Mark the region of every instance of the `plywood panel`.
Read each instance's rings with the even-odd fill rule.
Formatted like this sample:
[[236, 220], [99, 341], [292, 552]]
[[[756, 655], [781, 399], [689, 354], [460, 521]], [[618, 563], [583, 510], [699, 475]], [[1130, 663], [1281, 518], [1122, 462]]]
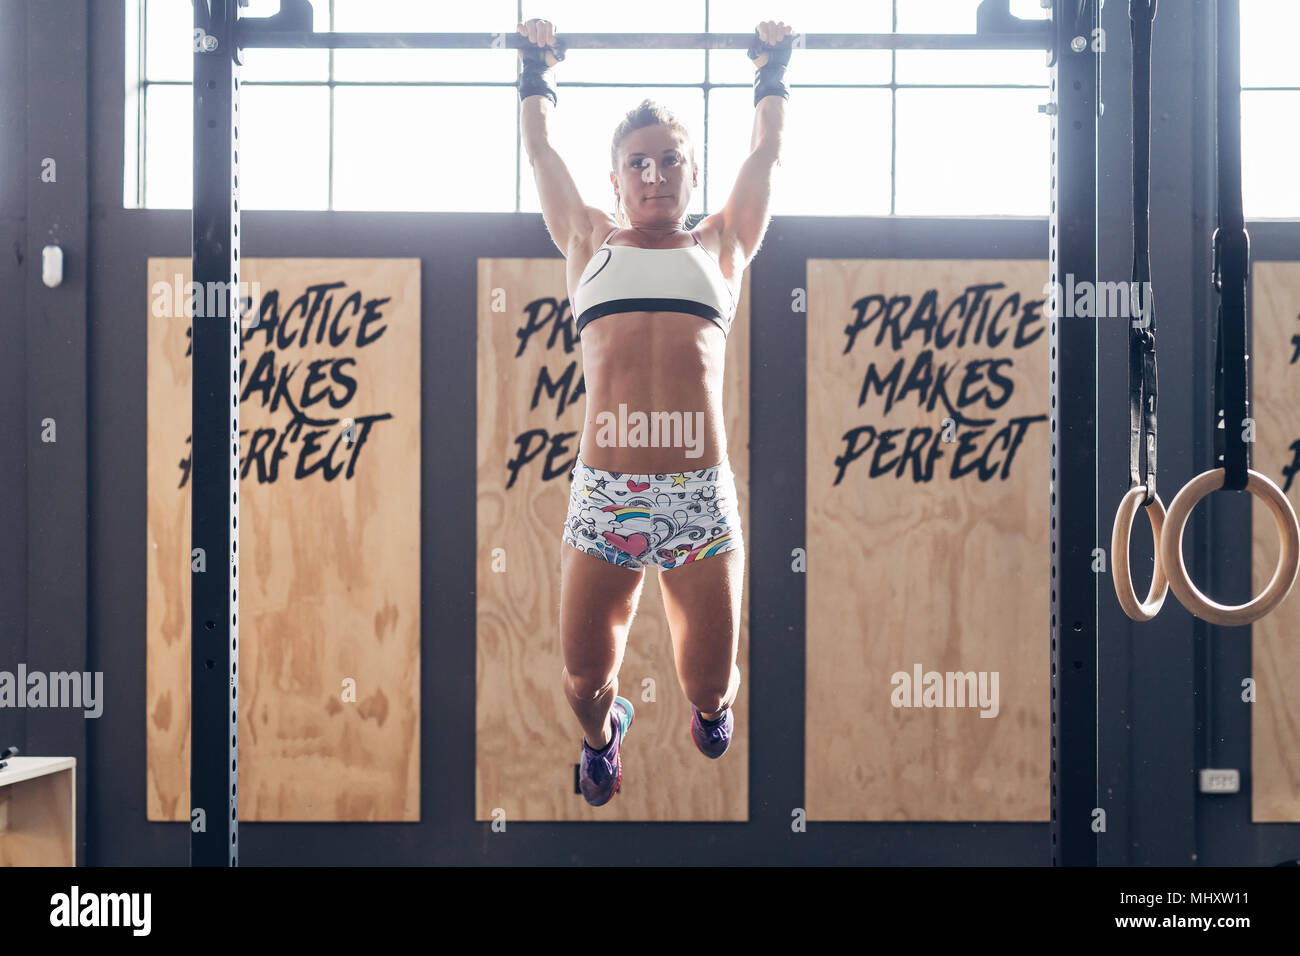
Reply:
[[[1300, 263], [1261, 262], [1252, 265], [1252, 330], [1251, 334], [1253, 413], [1256, 420], [1256, 443], [1252, 451], [1252, 467], [1274, 481], [1287, 495], [1293, 506], [1300, 512]], [[1256, 698], [1252, 706], [1252, 819], [1256, 822], [1300, 822], [1300, 698], [1293, 692], [1300, 682], [1300, 586], [1295, 586], [1278, 608], [1252, 626], [1253, 667]], [[1264, 505], [1252, 501], [1252, 573], [1253, 595], [1262, 592], [1276, 567], [1279, 546], [1275, 522]]]
[[[1049, 819], [1049, 342], [1043, 305], [1047, 263], [1033, 261], [809, 260], [808, 268], [807, 481], [807, 631], [805, 797], [808, 819], [854, 821], [1039, 821]], [[946, 675], [969, 674], [970, 685]]]
[[[249, 259], [240, 268], [258, 303], [258, 327], [243, 331], [239, 519], [240, 816], [245, 821], [414, 821], [419, 819], [420, 643], [420, 265], [418, 259]], [[189, 259], [150, 259], [148, 339], [147, 774], [149, 820], [189, 820], [190, 517], [188, 471], [191, 411], [190, 322], [182, 308], [161, 300], [164, 289], [189, 283]], [[206, 567], [221, 574], [226, 555], [209, 553]]]
[[[623, 752], [623, 789], [608, 805], [593, 809], [575, 790], [574, 768], [581, 755], [582, 731], [564, 696], [558, 622], [561, 536], [584, 413], [581, 355], [568, 304], [562, 260], [557, 259], [485, 259], [479, 261], [478, 361], [477, 652], [476, 819], [689, 821], [748, 819], [748, 566], [738, 662], [742, 673], [735, 738], [725, 758], [711, 762], [695, 749], [689, 737], [690, 707], [678, 684], [656, 570], [648, 569], [620, 676], [620, 694], [633, 702], [637, 715]], [[724, 403], [729, 457], [735, 475], [744, 528], [749, 528], [749, 373], [748, 283], [728, 340]], [[543, 373], [556, 390], [537, 392]]]

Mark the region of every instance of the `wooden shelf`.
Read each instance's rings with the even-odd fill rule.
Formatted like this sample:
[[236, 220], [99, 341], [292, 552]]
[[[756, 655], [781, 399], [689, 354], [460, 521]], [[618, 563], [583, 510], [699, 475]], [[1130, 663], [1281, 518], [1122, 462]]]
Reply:
[[4, 770], [0, 770], [0, 866], [75, 866], [75, 759], [70, 757], [12, 757]]

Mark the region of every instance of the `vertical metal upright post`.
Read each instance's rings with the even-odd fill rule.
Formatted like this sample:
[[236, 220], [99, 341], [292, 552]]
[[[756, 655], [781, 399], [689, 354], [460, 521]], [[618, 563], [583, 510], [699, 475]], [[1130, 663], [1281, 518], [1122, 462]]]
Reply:
[[239, 285], [238, 129], [239, 71], [234, 46], [237, 0], [194, 0], [192, 280], [197, 286], [191, 327], [192, 399], [191, 468], [191, 721], [190, 758], [191, 866], [233, 866], [237, 864], [237, 734], [238, 728], [237, 623], [239, 411]]
[[1098, 795], [1097, 574], [1092, 571], [1097, 540], [1096, 419], [1096, 318], [1073, 316], [1062, 292], [1069, 276], [1075, 284], [1097, 280], [1097, 175], [1098, 105], [1100, 101], [1099, 0], [1055, 0], [1053, 18], [1056, 37], [1052, 75], [1050, 266], [1053, 293], [1050, 304], [1051, 550], [1051, 771], [1051, 859], [1053, 865], [1097, 866], [1098, 833], [1094, 831]]

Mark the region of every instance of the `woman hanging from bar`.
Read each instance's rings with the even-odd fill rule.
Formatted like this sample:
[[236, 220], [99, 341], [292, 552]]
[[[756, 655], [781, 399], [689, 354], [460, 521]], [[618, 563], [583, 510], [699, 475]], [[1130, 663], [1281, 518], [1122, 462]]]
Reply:
[[566, 260], [567, 288], [582, 352], [587, 408], [562, 537], [560, 614], [564, 692], [584, 732], [578, 785], [592, 806], [607, 804], [622, 783], [621, 745], [633, 717], [632, 703], [618, 695], [618, 673], [648, 564], [658, 568], [680, 685], [692, 705], [691, 737], [707, 757], [720, 758], [730, 744], [741, 677], [737, 662], [745, 550], [734, 478], [728, 462], [722, 402], [725, 350], [745, 271], [766, 231], [772, 170], [778, 164], [788, 94], [782, 79], [792, 45], [792, 28], [776, 20], [759, 23], [749, 54], [755, 65], [755, 114], [750, 150], [725, 205], [688, 231], [684, 220], [700, 175], [690, 131], [664, 107], [645, 99], [616, 124], [611, 150], [614, 214], [587, 204], [546, 134], [549, 115], [557, 102], [551, 68], [565, 56], [552, 23], [534, 18], [517, 28], [528, 40], [521, 50], [521, 137], [534, 172], [547, 229]]

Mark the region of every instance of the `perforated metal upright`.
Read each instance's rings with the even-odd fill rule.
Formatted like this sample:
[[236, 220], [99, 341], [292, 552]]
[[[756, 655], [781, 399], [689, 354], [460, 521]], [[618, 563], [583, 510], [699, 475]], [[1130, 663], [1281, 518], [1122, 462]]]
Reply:
[[[238, 313], [239, 245], [238, 135], [239, 67], [233, 51], [236, 0], [194, 0], [192, 278], [199, 290], [192, 321], [191, 366], [193, 377], [191, 455], [191, 742], [190, 756], [191, 866], [237, 865], [238, 809], [238, 611], [239, 321]], [[201, 309], [218, 297], [224, 304], [218, 315], [205, 315]], [[204, 290], [220, 288], [221, 295], [209, 297]]]
[[[1063, 315], [1065, 303], [1055, 294], [1050, 300], [1050, 423], [1051, 765], [1051, 860], [1053, 865], [1097, 866], [1098, 833], [1093, 830], [1096, 808], [1105, 809], [1099, 796], [1098, 725], [1098, 575], [1092, 571], [1097, 540], [1096, 411], [1097, 320]], [[1070, 274], [1075, 284], [1097, 280], [1097, 151], [1102, 47], [1099, 0], [1055, 0], [1053, 14], [1055, 37], [1052, 68], [1050, 259], [1052, 289], [1061, 289]]]

